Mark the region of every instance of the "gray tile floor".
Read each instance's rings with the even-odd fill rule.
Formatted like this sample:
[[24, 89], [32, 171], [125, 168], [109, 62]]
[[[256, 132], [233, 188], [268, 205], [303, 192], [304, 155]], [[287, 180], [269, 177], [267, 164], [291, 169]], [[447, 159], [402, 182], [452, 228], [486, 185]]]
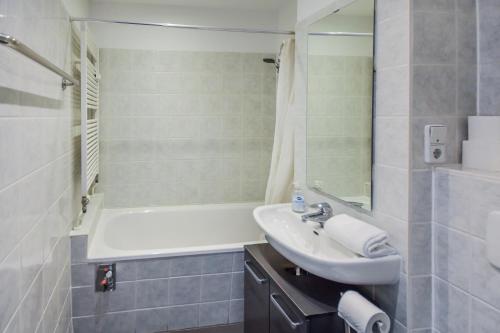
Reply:
[[192, 329], [186, 330], [174, 331], [162, 332], [165, 333], [243, 333], [243, 323], [238, 323], [240, 324], [227, 325], [219, 326], [215, 326], [203, 328]]

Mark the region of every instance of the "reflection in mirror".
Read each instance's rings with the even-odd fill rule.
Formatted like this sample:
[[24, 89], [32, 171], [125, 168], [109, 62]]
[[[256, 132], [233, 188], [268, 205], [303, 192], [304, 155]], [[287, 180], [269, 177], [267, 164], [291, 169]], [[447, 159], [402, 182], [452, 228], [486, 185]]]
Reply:
[[372, 118], [373, 52], [374, 0], [356, 0], [349, 5], [325, 17], [309, 26], [308, 49], [307, 155], [307, 177], [308, 187], [334, 198], [342, 200], [362, 209], [371, 210], [372, 176]]

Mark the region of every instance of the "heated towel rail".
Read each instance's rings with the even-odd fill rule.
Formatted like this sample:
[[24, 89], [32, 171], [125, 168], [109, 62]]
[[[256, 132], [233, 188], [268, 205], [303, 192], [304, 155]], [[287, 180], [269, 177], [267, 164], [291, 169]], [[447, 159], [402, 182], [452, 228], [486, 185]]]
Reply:
[[86, 25], [82, 24], [80, 30], [80, 60], [76, 67], [80, 70], [81, 84], [81, 95], [80, 99], [81, 107], [81, 178], [82, 210], [85, 214], [89, 200], [89, 193], [91, 194], [93, 190], [93, 185], [98, 182], [99, 178], [99, 113], [99, 70], [98, 51], [94, 51], [89, 45], [88, 33]]
[[58, 67], [52, 63], [47, 59], [43, 57], [17, 39], [12, 36], [6, 34], [0, 33], [0, 44], [18, 52], [27, 57], [46, 68], [55, 73], [63, 78], [62, 85], [63, 91], [67, 86], [78, 85], [80, 84], [78, 80]]

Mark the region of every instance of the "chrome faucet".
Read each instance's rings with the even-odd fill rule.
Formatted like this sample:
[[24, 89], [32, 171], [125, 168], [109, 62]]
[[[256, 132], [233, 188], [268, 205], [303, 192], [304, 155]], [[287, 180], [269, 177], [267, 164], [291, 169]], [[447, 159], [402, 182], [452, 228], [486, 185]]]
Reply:
[[333, 216], [333, 209], [328, 203], [324, 202], [320, 203], [312, 204], [310, 207], [318, 210], [312, 213], [305, 214], [301, 217], [303, 222], [305, 222], [310, 221], [319, 223], [322, 228], [326, 222], [327, 221]]

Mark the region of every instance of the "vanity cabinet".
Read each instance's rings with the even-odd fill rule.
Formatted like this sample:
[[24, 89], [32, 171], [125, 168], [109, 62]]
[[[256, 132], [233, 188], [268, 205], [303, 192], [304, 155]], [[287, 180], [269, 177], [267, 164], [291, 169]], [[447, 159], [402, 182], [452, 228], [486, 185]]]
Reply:
[[244, 280], [245, 286], [244, 333], [344, 333], [344, 325], [343, 320], [337, 316], [337, 305], [342, 291], [353, 288], [349, 286], [326, 280], [305, 272], [297, 273], [295, 265], [283, 257], [268, 244], [258, 244], [245, 246], [245, 265]]
[[244, 292], [244, 307], [250, 311], [244, 311], [244, 333], [269, 333], [269, 304], [270, 284], [269, 277], [257, 263], [252, 258], [245, 258], [244, 266], [245, 270], [244, 277], [244, 283], [245, 287]]
[[290, 332], [305, 333], [309, 332], [309, 321], [306, 317], [302, 316], [298, 310], [292, 305], [288, 299], [274, 283], [272, 283], [270, 297], [270, 332], [277, 333], [288, 333]]

